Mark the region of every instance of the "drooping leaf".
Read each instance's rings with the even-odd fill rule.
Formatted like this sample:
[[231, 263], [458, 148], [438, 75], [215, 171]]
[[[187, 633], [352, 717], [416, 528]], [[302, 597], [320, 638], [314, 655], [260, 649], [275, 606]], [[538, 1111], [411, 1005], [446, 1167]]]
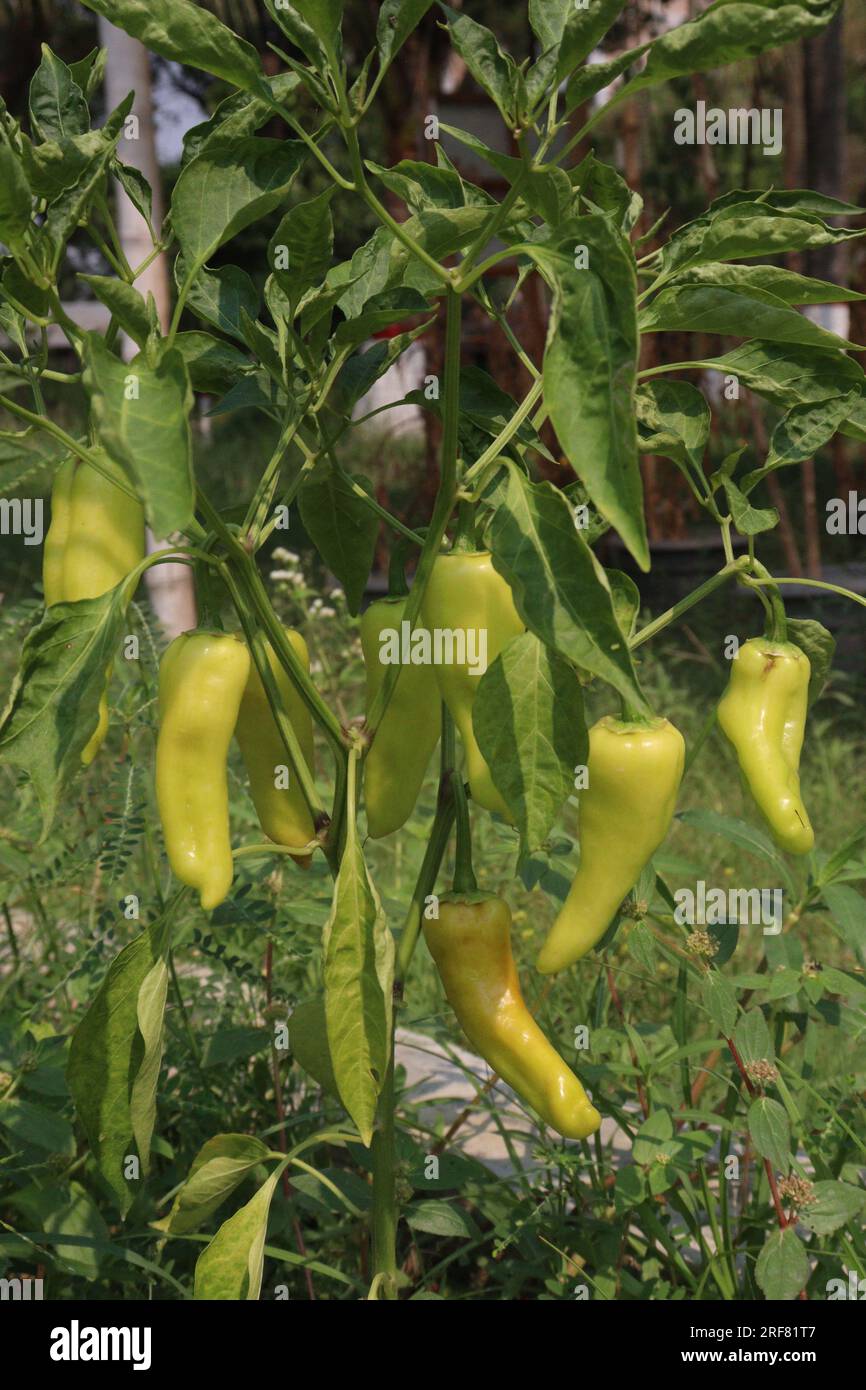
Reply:
[[368, 871], [357, 834], [349, 834], [335, 885], [332, 911], [323, 933], [325, 1004], [328, 1043], [337, 1086], [343, 1104], [357, 1126], [364, 1144], [370, 1146], [378, 1096], [384, 1083], [390, 1054], [394, 942]]
[[531, 853], [543, 843], [573, 786], [576, 766], [586, 763], [588, 743], [580, 684], [570, 664], [530, 632], [514, 639], [481, 677], [472, 712], [473, 726], [482, 753], [493, 773], [495, 784], [515, 816], [521, 833], [522, 853]]
[[641, 568], [648, 569], [649, 559], [638, 456], [634, 404], [638, 346], [634, 260], [626, 239], [599, 213], [573, 219], [571, 241], [586, 258], [586, 265], [560, 251], [553, 253], [537, 248], [535, 254], [554, 277], [555, 292], [543, 367], [545, 401], [561, 446], [598, 510], [610, 521]]
[[302, 522], [325, 563], [333, 572], [343, 585], [349, 610], [353, 614], [358, 612], [372, 564], [379, 524], [378, 518], [353, 490], [352, 483], [372, 494], [371, 484], [361, 474], [350, 480], [328, 465], [317, 470], [303, 487], [299, 496], [299, 508]]
[[[164, 915], [137, 937], [113, 961], [104, 980], [72, 1037], [67, 1074], [70, 1089], [99, 1169], [114, 1192], [123, 1215], [130, 1207], [136, 1188], [122, 1171], [136, 1135], [146, 1147], [152, 1129], [153, 1095], [161, 1050], [163, 987], [160, 966], [164, 969], [169, 937], [169, 922]], [[138, 1149], [143, 1171], [147, 1172], [148, 1153]], [[144, 1023], [147, 1035], [143, 1037], [140, 1024]]]
[[184, 359], [176, 348], [165, 350], [154, 367], [143, 352], [126, 364], [112, 354], [98, 334], [85, 334], [84, 383], [90, 398], [93, 419], [101, 445], [134, 483], [144, 505], [147, 518], [157, 537], [184, 528], [193, 514], [193, 486], [189, 419], [192, 397]]
[[44, 839], [54, 821], [60, 801], [81, 766], [81, 753], [98, 726], [99, 702], [105, 688], [106, 668], [116, 658], [125, 626], [127, 595], [123, 584], [96, 599], [57, 604], [47, 610], [25, 639], [19, 668], [0, 727], [0, 759], [28, 771], [42, 811]]
[[255, 1137], [241, 1134], [220, 1134], [206, 1141], [194, 1160], [188, 1176], [175, 1198], [169, 1215], [152, 1224], [166, 1234], [180, 1234], [199, 1229], [221, 1204], [258, 1165], [265, 1161], [269, 1153], [268, 1147]]
[[487, 536], [495, 565], [511, 586], [517, 610], [531, 632], [578, 667], [601, 677], [639, 708], [646, 708], [625, 639], [617, 622], [611, 591], [603, 570], [578, 530], [567, 499], [550, 483], [533, 484], [515, 466], [509, 469], [507, 486], [489, 524]]
[[194, 1299], [201, 1300], [257, 1301], [260, 1295], [270, 1205], [280, 1174], [280, 1168], [276, 1168], [252, 1198], [221, 1226], [196, 1263], [194, 1289]]
[[809, 708], [819, 699], [830, 671], [836, 647], [836, 641], [832, 634], [816, 619], [792, 619], [788, 619], [788, 639], [806, 653], [809, 660], [811, 669], [808, 696]]

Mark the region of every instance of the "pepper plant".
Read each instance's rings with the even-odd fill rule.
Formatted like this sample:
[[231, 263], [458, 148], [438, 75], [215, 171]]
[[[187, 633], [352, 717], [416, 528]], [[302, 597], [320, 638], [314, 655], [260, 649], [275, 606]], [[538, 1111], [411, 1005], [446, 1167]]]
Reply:
[[[44, 587], [47, 607], [27, 638], [0, 732], [0, 755], [30, 777], [48, 834], [102, 727], [100, 709], [136, 585], [148, 567], [180, 562], [194, 570], [202, 629], [163, 658], [157, 795], [169, 859], [182, 883], [162, 904], [142, 903], [145, 928], [117, 957], [71, 1041], [68, 1081], [94, 1158], [122, 1214], [150, 1172], [174, 921], [194, 885], [208, 911], [227, 893], [234, 858], [324, 857], [335, 883], [322, 941], [322, 995], [287, 1022], [293, 1053], [339, 1093], [348, 1121], [285, 1153], [243, 1133], [213, 1135], [160, 1226], [165, 1241], [201, 1228], [251, 1173], [263, 1179], [252, 1199], [224, 1221], [197, 1261], [196, 1297], [258, 1298], [269, 1207], [281, 1177], [315, 1143], [369, 1146], [373, 1189], [370, 1297], [398, 1298], [402, 1288], [394, 1102], [394, 1027], [423, 928], [465, 1032], [537, 1112], [577, 1140], [591, 1176], [600, 1151], [584, 1142], [611, 1113], [634, 1144], [633, 1178], [616, 1184], [616, 1213], [642, 1207], [650, 1241], [691, 1295], [795, 1297], [823, 1267], [807, 1230], [831, 1237], [855, 1212], [862, 1195], [812, 1143], [802, 1115], [826, 995], [863, 1007], [857, 971], [808, 968], [783, 953], [805, 912], [839, 883], [865, 835], [811, 864], [810, 879], [745, 993], [723, 972], [738, 931], [682, 931], [671, 888], [650, 863], [669, 826], [683, 769], [682, 740], [646, 697], [636, 655], [706, 596], [729, 585], [748, 588], [764, 626], [752, 687], [724, 723], [771, 832], [785, 813], [801, 830], [785, 847], [809, 850], [797, 773], [806, 706], [821, 694], [833, 640], [818, 622], [786, 619], [783, 576], [771, 575], [756, 550], [779, 516], [755, 501], [768, 474], [804, 460], [839, 432], [866, 440], [866, 391], [856, 348], [798, 311], [851, 295], [777, 266], [773, 259], [861, 235], [838, 224], [859, 209], [808, 190], [731, 191], [676, 231], [637, 234], [642, 198], [591, 149], [591, 135], [617, 107], [655, 85], [820, 33], [839, 0], [718, 0], [693, 20], [601, 64], [586, 60], [624, 10], [622, 0], [528, 0], [537, 57], [519, 65], [470, 13], [439, 7], [451, 43], [515, 140], [511, 156], [431, 117], [429, 158], [385, 168], [364, 156], [366, 134], [382, 82], [432, 0], [383, 0], [374, 48], [349, 71], [341, 40], [342, 0], [265, 0], [284, 37], [274, 75], [251, 46], [190, 0], [83, 0], [157, 53], [214, 75], [233, 90], [187, 138], [168, 214], [143, 265], [128, 265], [110, 207], [114, 179], [149, 220], [151, 190], [117, 153], [134, 94], [93, 129], [89, 107], [102, 72], [99, 52], [68, 65], [46, 48], [23, 125], [0, 109], [1, 403], [16, 425], [2, 435], [7, 489], [38, 455], [89, 481], [105, 512], [54, 491], [53, 546], [63, 555], [75, 528], [96, 545], [100, 526], [150, 527], [166, 543], [96, 584], [84, 545], [76, 580]], [[640, 1036], [624, 1020], [637, 1084], [633, 1108], [609, 1105], [604, 1068], [587, 1055], [594, 1103], [524, 1010], [504, 1018], [496, 990], [519, 1001], [504, 904], [477, 892], [469, 819], [496, 813], [512, 826], [516, 871], [537, 882], [553, 825], [575, 788], [586, 798], [581, 891], [566, 902], [541, 968], [559, 971], [596, 948], [616, 1008], [610, 953], [624, 940], [642, 963], [673, 965], [682, 1102], [652, 1095]], [[344, 723], [319, 695], [296, 635], [283, 630], [256, 560], [292, 507], [357, 614], [381, 531], [394, 554], [393, 608], [367, 619], [368, 708]], [[408, 527], [350, 466], [357, 402], [422, 333], [443, 335], [443, 370], [411, 398], [441, 423], [438, 490], [424, 527]], [[651, 566], [638, 455], [657, 454], [678, 471], [722, 538], [724, 567], [668, 611], [641, 626], [639, 589], [626, 573], [602, 566], [593, 547], [612, 528], [639, 572]], [[275, 421], [280, 438], [253, 491], [220, 511], [196, 482], [189, 421], [196, 391]], [[764, 1230], [745, 1276], [730, 1237], [731, 1193], [722, 1164], [710, 1185], [692, 1059], [715, 1048], [735, 1063], [714, 1119], [726, 1139], [747, 1129], [763, 1174]], [[396, 834], [411, 810], [442, 720], [440, 790], [420, 873], [402, 923], [387, 922], [365, 860], [366, 768], [372, 834]], [[766, 458], [746, 463], [743, 449], [709, 471], [710, 406], [699, 385], [711, 370], [780, 412]], [[532, 384], [519, 402], [461, 356], [461, 322], [470, 303], [505, 335]], [[82, 277], [111, 315], [104, 335], [70, 321], [57, 291], [71, 236], [83, 228], [112, 273]], [[254, 702], [239, 736], [268, 840], [231, 846], [225, 790], [225, 752], [244, 700]], [[388, 617], [404, 651], [449, 629], [483, 632], [489, 662], [481, 677], [429, 654], [380, 664]], [[642, 337], [668, 333], [740, 338], [731, 351], [640, 369]], [[530, 277], [541, 279], [550, 315], [543, 360], [533, 361], [511, 327], [512, 302]], [[347, 263], [332, 263], [334, 191], [363, 205], [380, 225]], [[222, 249], [246, 228], [271, 218], [264, 295]], [[768, 963], [793, 975], [799, 1002], [771, 1033], [754, 996]], [[176, 297], [168, 331], [135, 285], [151, 259], [170, 256]], [[79, 437], [44, 410], [44, 385], [84, 385], [90, 414]], [[666, 1191], [707, 1259], [699, 1287], [655, 1202]], [[461, 175], [442, 145], [444, 132], [508, 185], [499, 201]], [[738, 833], [793, 892], [790, 867], [766, 832], [741, 826]], [[585, 688], [608, 690], [615, 716], [587, 735]], [[747, 749], [760, 700], [777, 713], [763, 760]], [[59, 327], [81, 366], [68, 375], [51, 367], [46, 335]], [[712, 1024], [711, 1038], [687, 1039], [683, 1023], [690, 990]], [[306, 201], [296, 192], [301, 169], [317, 166], [328, 186]], [[276, 760], [288, 768], [291, 816], [267, 780]], [[310, 720], [329, 757], [327, 782], [312, 772]], [[456, 829], [454, 894], [440, 899], [442, 865]], [[494, 273], [503, 261], [518, 266], [509, 298], [498, 295]], [[605, 741], [627, 743], [637, 774], [625, 777]], [[865, 1252], [842, 1233], [845, 1257], [862, 1272]], [[276, 115], [290, 133], [282, 140], [257, 133]], [[538, 479], [541, 461], [561, 467], [563, 485]], [[549, 1094], [563, 1085], [575, 1101], [572, 1117]], [[475, 953], [484, 992], [460, 968]], [[790, 1059], [786, 1027], [807, 1041]], [[385, 207], [386, 195], [406, 205], [402, 220]]]

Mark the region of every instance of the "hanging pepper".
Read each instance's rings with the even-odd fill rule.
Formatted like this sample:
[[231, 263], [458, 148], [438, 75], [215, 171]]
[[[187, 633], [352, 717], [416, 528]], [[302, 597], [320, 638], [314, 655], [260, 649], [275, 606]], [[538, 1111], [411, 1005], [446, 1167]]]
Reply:
[[[364, 791], [369, 835], [374, 838], [385, 836], [404, 826], [414, 808], [433, 752], [439, 740], [441, 729], [441, 699], [435, 674], [429, 665], [404, 664], [364, 762]], [[403, 597], [374, 601], [361, 617], [360, 632], [366, 671], [366, 706], [368, 711], [385, 677], [386, 669], [381, 657], [381, 637], [389, 629], [399, 634], [407, 600]]]
[[160, 723], [156, 754], [156, 795], [169, 861], [177, 879], [199, 891], [202, 908], [210, 911], [225, 899], [233, 878], [227, 778], [227, 756], [249, 673], [250, 659], [246, 644], [236, 636], [219, 632], [195, 631], [179, 635], [165, 651], [160, 664], [159, 693]]
[[718, 706], [718, 723], [735, 749], [743, 777], [778, 846], [793, 854], [806, 854], [814, 846], [814, 832], [800, 794], [799, 765], [804, 736], [811, 668], [808, 656], [797, 645], [755, 637], [742, 644], [732, 665], [729, 685]]
[[422, 608], [423, 622], [432, 634], [464, 634], [474, 642], [479, 636], [486, 640], [486, 664], [482, 669], [472, 663], [467, 645], [465, 661], [437, 663], [435, 670], [439, 689], [457, 727], [464, 747], [471, 795], [476, 803], [512, 822], [513, 816], [494, 782], [490, 769], [481, 752], [474, 731], [472, 713], [481, 675], [512, 640], [526, 630], [514, 606], [510, 585], [494, 568], [490, 554], [485, 552], [457, 552], [437, 557], [426, 587]]
[[478, 892], [446, 895], [440, 899], [438, 920], [424, 921], [424, 936], [442, 980], [447, 997], [468, 1040], [499, 1076], [549, 1125], [566, 1138], [585, 1139], [600, 1126], [600, 1117], [580, 1082], [541, 1031], [524, 1002], [510, 944], [511, 913], [503, 899]]
[[594, 725], [589, 734], [588, 787], [580, 794], [579, 813], [580, 864], [567, 898], [537, 958], [537, 968], [545, 974], [559, 971], [585, 955], [604, 935], [620, 905], [668, 833], [684, 768], [684, 742], [678, 730], [664, 718], [645, 723], [625, 721], [607, 716]]
[[[298, 780], [288, 762], [288, 756], [255, 663], [251, 663], [235, 730], [250, 782], [250, 788], [262, 830], [276, 843], [293, 848], [305, 846], [315, 838], [315, 828]], [[268, 642], [268, 659], [289, 720], [308, 768], [312, 772], [314, 764], [312, 715]], [[309, 673], [310, 661], [307, 645], [302, 635], [294, 629], [285, 628], [286, 636], [305, 671]], [[295, 859], [302, 867], [309, 867], [312, 859], [307, 855]]]
[[[143, 559], [145, 552], [145, 522], [142, 504], [91, 466], [75, 457], [67, 459], [56, 471], [51, 498], [51, 521], [43, 548], [43, 587], [46, 606], [96, 598], [118, 585]], [[97, 726], [81, 753], [82, 763], [90, 765], [106, 736], [109, 721], [107, 694], [104, 690], [99, 702]], [[120, 471], [104, 452], [98, 455], [107, 472], [120, 478]], [[111, 677], [111, 663], [106, 670], [106, 685]]]

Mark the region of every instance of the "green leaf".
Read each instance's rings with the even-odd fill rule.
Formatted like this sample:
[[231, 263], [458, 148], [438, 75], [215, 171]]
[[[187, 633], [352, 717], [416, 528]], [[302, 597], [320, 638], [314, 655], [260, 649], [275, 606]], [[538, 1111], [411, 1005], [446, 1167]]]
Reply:
[[268, 262], [291, 307], [292, 316], [304, 294], [325, 278], [332, 261], [334, 232], [330, 202], [336, 187], [332, 185], [314, 199], [293, 206], [283, 217], [268, 246]]
[[811, 0], [794, 3], [772, 0], [768, 3], [748, 3], [743, 0], [722, 0], [693, 20], [670, 30], [652, 42], [644, 70], [621, 88], [615, 99], [616, 104], [628, 99], [635, 93], [674, 77], [721, 67], [820, 32], [829, 23], [838, 7], [838, 0], [816, 6]]
[[572, 111], [575, 107], [586, 102], [597, 93], [611, 84], [648, 51], [650, 44], [643, 44], [624, 52], [612, 59], [596, 64], [586, 64], [575, 73], [568, 83], [566, 91], [565, 115]]
[[[193, 280], [187, 298], [186, 307], [197, 316], [227, 334], [243, 341], [242, 310], [252, 319], [256, 320], [259, 310], [259, 294], [247, 272], [234, 265], [224, 265], [212, 270], [201, 268]], [[184, 283], [186, 269], [181, 258], [177, 259], [175, 269], [179, 285]]]
[[134, 94], [130, 92], [126, 99], [109, 115], [100, 130], [74, 138], [73, 145], [82, 147], [86, 152], [84, 164], [74, 183], [64, 189], [50, 205], [43, 225], [42, 234], [46, 245], [50, 250], [49, 269], [56, 274], [67, 241], [87, 214], [94, 199], [102, 187], [108, 169], [115, 157], [116, 147], [122, 133], [124, 122], [132, 106]]
[[102, 83], [108, 55], [106, 47], [97, 47], [83, 58], [69, 64], [69, 70], [72, 78], [82, 91], [88, 100], [92, 97], [98, 86]]
[[244, 1134], [220, 1134], [207, 1141], [196, 1156], [186, 1180], [175, 1197], [169, 1216], [151, 1224], [166, 1234], [177, 1235], [200, 1229], [209, 1217], [255, 1168], [267, 1159], [270, 1149], [259, 1140]]
[[758, 264], [754, 265], [732, 264], [711, 261], [691, 268], [674, 276], [673, 284], [704, 284], [723, 285], [749, 293], [755, 290], [766, 291], [788, 305], [802, 305], [858, 301], [866, 298], [857, 291], [828, 282], [807, 277], [777, 266]]
[[750, 1106], [747, 1120], [750, 1135], [758, 1153], [769, 1161], [774, 1169], [786, 1175], [790, 1166], [790, 1126], [787, 1113], [779, 1102], [769, 1097], [763, 1096], [755, 1099]]
[[23, 173], [19, 159], [8, 143], [4, 132], [0, 132], [0, 240], [13, 249], [21, 242], [30, 225], [32, 204], [30, 190]]
[[88, 285], [96, 297], [106, 306], [121, 328], [139, 347], [143, 347], [149, 335], [149, 321], [146, 304], [140, 293], [131, 285], [114, 277], [78, 273], [78, 278]]
[[481, 677], [472, 711], [473, 727], [482, 753], [494, 775], [495, 785], [516, 817], [521, 836], [521, 854], [531, 853], [544, 842], [563, 804], [574, 787], [575, 767], [587, 763], [588, 743], [581, 690], [570, 664], [530, 632], [514, 639]]
[[345, 590], [349, 613], [358, 613], [372, 564], [379, 524], [378, 518], [353, 490], [352, 481], [372, 496], [372, 484], [360, 474], [350, 480], [327, 465], [316, 469], [299, 494], [299, 508], [302, 522], [327, 567], [336, 575]]
[[806, 653], [809, 659], [811, 668], [808, 697], [809, 708], [815, 703], [823, 691], [832, 663], [836, 647], [835, 637], [816, 619], [788, 619], [788, 639]]
[[568, 500], [550, 483], [533, 484], [514, 466], [510, 467], [504, 497], [489, 523], [488, 538], [495, 565], [511, 586], [517, 610], [525, 624], [539, 639], [565, 656], [574, 665], [601, 677], [642, 710], [646, 707], [637, 680], [628, 647], [616, 618], [610, 587], [604, 571], [576, 528]]
[[376, 36], [381, 71], [386, 70], [397, 53], [431, 7], [432, 0], [382, 0], [378, 14]]
[[372, 336], [395, 323], [420, 314], [429, 313], [430, 307], [424, 297], [416, 290], [409, 288], [396, 288], [383, 291], [370, 297], [360, 314], [341, 323], [334, 334], [334, 347], [337, 352], [358, 346]]
[[223, 1224], [197, 1261], [195, 1270], [194, 1295], [195, 1300], [257, 1301], [260, 1295], [270, 1203], [281, 1173], [278, 1166], [250, 1201]]
[[[68, 1199], [45, 1215], [39, 1225], [46, 1235], [55, 1238], [50, 1242], [57, 1250], [64, 1266], [76, 1274], [92, 1280], [99, 1276], [104, 1254], [100, 1247], [109, 1244], [109, 1229], [94, 1201], [83, 1187], [74, 1182], [69, 1185]], [[76, 1237], [83, 1238], [93, 1244], [79, 1246], [75, 1244]]]
[[455, 170], [430, 164], [422, 161], [405, 159], [388, 169], [370, 160], [365, 161], [367, 169], [376, 176], [388, 190], [403, 200], [414, 214], [430, 208], [458, 208], [466, 205], [466, 191], [464, 181]]
[[337, 1086], [344, 1106], [358, 1128], [363, 1144], [370, 1146], [378, 1096], [384, 1083], [390, 1055], [394, 942], [364, 860], [356, 832], [349, 835], [337, 877], [331, 913], [323, 933], [325, 1004], [328, 1042]]
[[768, 1300], [775, 1301], [790, 1301], [795, 1300], [808, 1281], [810, 1269], [807, 1253], [793, 1226], [772, 1232], [766, 1241], [758, 1257], [755, 1270], [756, 1281]]
[[661, 265], [665, 274], [679, 272], [702, 263], [762, 257], [838, 244], [863, 234], [857, 231], [830, 227], [816, 214], [783, 210], [761, 200], [712, 207], [698, 219], [678, 229], [661, 250]]
[[75, 1137], [69, 1121], [61, 1114], [16, 1096], [12, 1096], [7, 1099], [0, 1100], [0, 1127], [10, 1138], [15, 1148], [31, 1146], [47, 1153], [68, 1158], [75, 1154]]
[[405, 1215], [406, 1222], [412, 1230], [431, 1234], [444, 1239], [470, 1240], [478, 1237], [477, 1228], [463, 1209], [446, 1200], [422, 1200], [411, 1204], [406, 1210]]
[[463, 60], [474, 79], [493, 101], [507, 124], [512, 125], [516, 117], [516, 96], [517, 70], [513, 58], [502, 50], [492, 32], [466, 14], [461, 14], [439, 0], [449, 22], [448, 28], [453, 48]]
[[294, 1058], [322, 1089], [339, 1100], [339, 1093], [333, 1067], [328, 1039], [324, 995], [302, 1003], [294, 1008], [289, 1021], [290, 1047]]
[[[325, 72], [327, 68], [338, 56], [335, 50], [331, 55], [323, 44], [314, 24], [308, 21], [308, 11], [315, 6], [316, 0], [310, 5], [304, 0], [294, 3], [290, 0], [265, 0], [267, 10], [283, 32], [296, 47], [300, 49], [309, 62], [320, 74]], [[339, 39], [339, 31], [331, 37]]]
[[281, 141], [252, 136], [235, 142], [210, 145], [184, 168], [175, 185], [171, 202], [172, 225], [184, 256], [189, 275], [209, 260], [216, 250], [251, 223], [260, 219], [284, 201], [303, 159], [303, 147], [299, 142]]
[[176, 348], [165, 350], [154, 367], [141, 352], [127, 364], [115, 357], [98, 334], [84, 334], [84, 383], [90, 398], [93, 420], [100, 443], [135, 485], [154, 533], [161, 538], [185, 527], [192, 516], [194, 500], [189, 415], [193, 398], [183, 357]]
[[[168, 919], [164, 915], [124, 948], [114, 961], [72, 1038], [67, 1074], [70, 1089], [99, 1169], [115, 1195], [123, 1215], [129, 1209], [135, 1190], [122, 1169], [136, 1134], [147, 1144], [152, 1127], [153, 1093], [161, 1041], [163, 986], [160, 965], [165, 968], [169, 935]], [[138, 1149], [143, 1169], [146, 1173], [149, 1154]]]
[[133, 165], [126, 165], [116, 158], [112, 164], [112, 172], [132, 203], [144, 220], [153, 241], [158, 239], [152, 222], [153, 212], [153, 192], [143, 172]]
[[827, 349], [840, 348], [857, 348], [856, 344], [840, 338], [767, 292], [752, 288], [748, 294], [720, 285], [684, 285], [671, 285], [661, 290], [641, 312], [639, 323], [641, 333], [668, 332], [699, 332], [815, 346]]
[[587, 203], [590, 211], [600, 210], [611, 215], [625, 233], [632, 231], [640, 217], [643, 207], [643, 200], [640, 195], [633, 191], [615, 168], [597, 159], [591, 151], [577, 167], [569, 171], [570, 181]]
[[99, 598], [52, 605], [25, 639], [20, 664], [0, 726], [0, 759], [27, 770], [37, 795], [43, 819], [43, 838], [48, 834], [66, 790], [81, 768], [81, 753], [97, 727], [99, 701], [106, 687], [106, 669], [117, 655], [125, 628], [127, 595], [123, 583]]
[[528, 16], [530, 25], [540, 44], [542, 52], [560, 44], [565, 26], [573, 8], [573, 0], [528, 0]]
[[828, 884], [823, 895], [835, 923], [849, 948], [855, 952], [862, 964], [866, 964], [866, 902], [860, 892], [844, 884]]
[[849, 416], [854, 405], [859, 399], [859, 392], [853, 391], [835, 398], [793, 407], [775, 427], [771, 440], [768, 454], [762, 466], [745, 476], [742, 482], [744, 492], [749, 493], [771, 472], [781, 467], [801, 462], [814, 457], [815, 453], [831, 439]]
[[672, 459], [688, 473], [688, 463], [701, 469], [710, 431], [711, 415], [709, 406], [701, 391], [686, 381], [655, 379], [641, 384], [635, 393], [638, 429], [638, 446], [641, 452], [659, 454]]
[[82, 0], [86, 6], [142, 42], [147, 49], [185, 65], [202, 69], [236, 86], [252, 90], [261, 83], [261, 65], [256, 50], [216, 18], [211, 12], [188, 0]]
[[[407, 332], [385, 339], [380, 340], [350, 356], [339, 373], [332, 389], [329, 399], [330, 406], [345, 416], [350, 415], [355, 404], [368, 392], [377, 379], [383, 376], [411, 343], [429, 329], [431, 320], [427, 320]], [[355, 480], [366, 486], [366, 482], [359, 478]]]
[[137, 1016], [138, 1030], [143, 1046], [129, 1096], [129, 1116], [144, 1176], [148, 1175], [150, 1164], [150, 1147], [156, 1116], [156, 1091], [163, 1050], [163, 1025], [169, 975], [166, 959], [157, 959], [142, 982], [137, 999]]
[[266, 1028], [240, 1027], [220, 1028], [208, 1038], [203, 1050], [202, 1059], [203, 1068], [230, 1064], [258, 1054], [268, 1047], [271, 1035]]
[[[537, 249], [536, 255], [554, 276], [555, 291], [543, 367], [545, 400], [561, 446], [599, 511], [609, 520], [642, 570], [650, 568], [638, 458], [634, 400], [638, 345], [635, 305], [636, 287], [633, 256], [626, 238], [601, 214], [592, 214], [571, 220], [570, 255]], [[574, 244], [587, 247], [589, 262], [585, 269], [576, 269], [571, 254]]]
[[[567, 16], [560, 38], [550, 41], [559, 44], [559, 55], [556, 71], [556, 81], [560, 82], [567, 78], [589, 55], [612, 26], [626, 5], [626, 0], [591, 0], [588, 4], [579, 7], [572, 4], [565, 4]], [[558, 4], [544, 5], [558, 15], [561, 5], [561, 0]]]
[[774, 508], [766, 509], [757, 509], [750, 504], [747, 497], [730, 477], [723, 477], [723, 485], [736, 529], [743, 535], [752, 536], [774, 528], [779, 523], [779, 514]]
[[722, 815], [707, 809], [701, 808], [677, 813], [677, 819], [695, 827], [700, 831], [723, 836], [732, 843], [771, 861], [779, 867], [781, 861], [779, 853], [769, 836], [747, 822], [735, 817]]
[[191, 385], [194, 390], [222, 395], [230, 390], [251, 366], [250, 360], [233, 345], [204, 332], [190, 331], [176, 335], [174, 346], [185, 362]]
[[703, 980], [703, 1002], [713, 1022], [721, 1034], [726, 1037], [731, 1037], [736, 1024], [738, 1013], [735, 989], [728, 979], [716, 970], [712, 970]]
[[42, 56], [40, 64], [31, 80], [29, 90], [29, 111], [32, 129], [39, 140], [65, 140], [72, 136], [85, 133], [90, 129], [90, 113], [83, 93], [68, 67], [44, 42], [41, 47]]
[[674, 1138], [674, 1127], [670, 1112], [666, 1110], [654, 1110], [640, 1126], [635, 1135], [633, 1142], [633, 1156], [635, 1163], [643, 1165], [652, 1163], [660, 1149]]
[[800, 1223], [820, 1236], [830, 1235], [848, 1224], [861, 1213], [866, 1205], [866, 1190], [841, 1181], [824, 1180], [813, 1183], [814, 1202], [804, 1207], [797, 1215]]
[[734, 1041], [741, 1060], [745, 1064], [762, 1060], [773, 1061], [774, 1053], [766, 1021], [760, 1009], [753, 1007], [742, 1015], [737, 1024], [734, 1035]]
[[857, 362], [843, 353], [774, 342], [766, 343], [755, 340], [720, 356], [694, 364], [738, 378], [741, 383], [773, 403], [787, 409], [795, 405], [836, 398], [843, 392], [864, 386], [863, 372]]

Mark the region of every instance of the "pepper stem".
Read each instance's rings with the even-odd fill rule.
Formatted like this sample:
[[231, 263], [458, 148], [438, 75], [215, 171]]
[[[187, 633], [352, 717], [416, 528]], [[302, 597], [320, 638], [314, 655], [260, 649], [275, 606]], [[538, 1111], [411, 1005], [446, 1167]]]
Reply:
[[787, 619], [785, 609], [780, 590], [772, 581], [772, 577], [764, 565], [756, 559], [753, 558], [751, 567], [757, 576], [769, 582], [766, 586], [766, 596], [769, 600], [769, 608], [766, 619], [765, 636], [770, 640], [780, 642], [788, 641]]
[[453, 887], [456, 892], [477, 892], [477, 883], [472, 863], [472, 849], [470, 821], [466, 793], [462, 775], [455, 765], [455, 752], [456, 744], [453, 720], [443, 704], [443, 752], [450, 768], [450, 781], [456, 820], [456, 845]]
[[398, 537], [391, 548], [388, 581], [388, 598], [401, 598], [407, 596], [409, 592], [405, 571], [409, 542], [406, 537]]

